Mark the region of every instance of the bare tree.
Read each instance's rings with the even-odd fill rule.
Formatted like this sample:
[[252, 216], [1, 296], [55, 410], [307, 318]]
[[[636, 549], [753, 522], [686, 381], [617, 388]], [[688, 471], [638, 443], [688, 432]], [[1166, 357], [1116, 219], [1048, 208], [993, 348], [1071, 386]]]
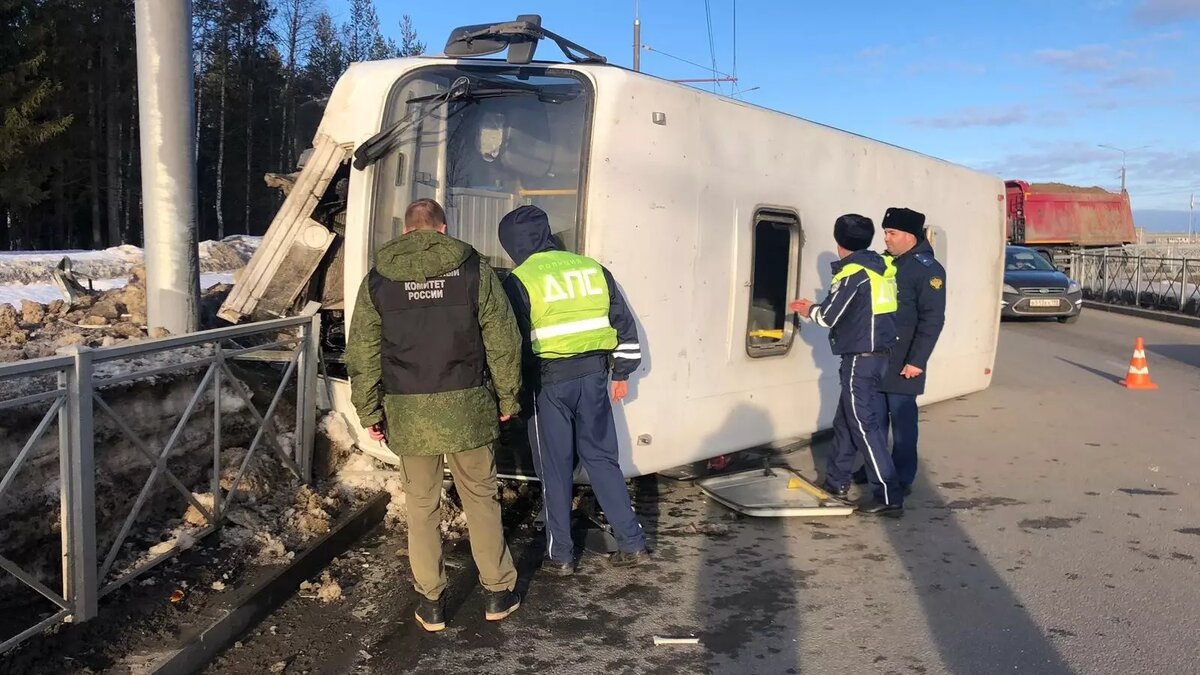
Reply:
[[289, 141], [294, 132], [297, 81], [299, 73], [299, 61], [301, 56], [309, 51], [313, 43], [319, 11], [316, 0], [277, 0], [276, 16], [279, 26], [276, 32], [280, 37], [280, 48], [284, 61], [284, 90], [282, 96], [283, 115], [280, 121], [281, 146], [280, 161], [283, 168], [289, 168], [295, 165], [294, 144]]

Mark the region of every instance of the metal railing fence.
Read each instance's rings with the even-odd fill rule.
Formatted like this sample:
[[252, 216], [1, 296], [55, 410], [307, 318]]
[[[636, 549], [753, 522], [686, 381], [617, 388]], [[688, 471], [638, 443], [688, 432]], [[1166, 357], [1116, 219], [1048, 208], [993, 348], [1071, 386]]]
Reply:
[[1112, 304], [1123, 305], [1200, 316], [1200, 259], [1129, 255], [1123, 251], [1072, 251], [1070, 257], [1069, 276], [1081, 285], [1086, 299]]
[[[99, 599], [135, 579], [181, 551], [177, 544], [128, 570], [115, 569], [125, 543], [160, 478], [175, 488], [207, 523], [194, 537], [199, 539], [219, 528], [257, 451], [265, 444], [300, 481], [311, 482], [313, 445], [316, 421], [320, 323], [317, 303], [310, 303], [299, 316], [102, 348], [68, 347], [57, 356], [0, 365], [0, 384], [53, 375], [55, 384], [45, 391], [25, 393], [13, 385], [7, 388], [21, 395], [4, 398], [5, 388], [0, 385], [0, 411], [48, 406], [0, 481], [0, 501], [18, 480], [23, 465], [52, 426], [58, 425], [58, 489], [61, 529], [62, 589], [56, 592], [13, 561], [0, 554], [0, 568], [54, 604], [58, 610], [0, 643], [0, 655], [58, 622], [84, 622], [97, 616]], [[102, 553], [97, 545], [95, 428], [103, 415], [150, 465], [150, 473], [111, 544]], [[157, 447], [135, 432], [104, 396], [118, 385], [163, 375], [202, 371], [198, 385], [163, 446]], [[212, 398], [213, 422], [211, 507], [200, 502], [167, 463], [206, 392]], [[222, 489], [222, 384], [239, 397], [256, 425], [254, 435], [229, 489]], [[250, 389], [229, 368], [235, 358], [274, 361], [284, 364], [285, 371], [264, 413], [256, 409]], [[295, 433], [285, 448], [274, 420], [278, 406], [294, 377], [295, 381]], [[147, 356], [182, 350], [201, 357], [160, 365], [115, 368], [106, 366]], [[262, 342], [248, 347], [238, 340]]]

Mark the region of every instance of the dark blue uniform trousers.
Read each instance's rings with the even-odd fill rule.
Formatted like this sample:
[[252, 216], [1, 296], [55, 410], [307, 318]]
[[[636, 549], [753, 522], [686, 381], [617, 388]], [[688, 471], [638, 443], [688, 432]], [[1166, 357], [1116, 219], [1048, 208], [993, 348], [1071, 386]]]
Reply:
[[878, 389], [889, 362], [887, 355], [858, 355], [843, 355], [840, 369], [841, 393], [833, 429], [834, 433], [833, 446], [826, 470], [826, 481], [833, 487], [849, 486], [857, 454], [863, 456], [868, 480], [876, 500], [881, 503], [899, 505], [904, 500], [888, 445], [888, 414], [886, 396]]
[[547, 537], [547, 552], [552, 561], [572, 562], [574, 553], [570, 525], [575, 453], [586, 469], [594, 493], [614, 531], [620, 551], [635, 552], [645, 548], [644, 536], [633, 510], [624, 477], [619, 466], [618, 446], [608, 389], [608, 373], [598, 373], [571, 380], [546, 384], [536, 394], [533, 417], [529, 432], [535, 467], [542, 484]]
[[916, 476], [918, 460], [917, 452], [918, 434], [918, 409], [915, 395], [909, 394], [885, 393], [892, 438], [892, 456], [898, 480], [902, 488], [913, 484]]

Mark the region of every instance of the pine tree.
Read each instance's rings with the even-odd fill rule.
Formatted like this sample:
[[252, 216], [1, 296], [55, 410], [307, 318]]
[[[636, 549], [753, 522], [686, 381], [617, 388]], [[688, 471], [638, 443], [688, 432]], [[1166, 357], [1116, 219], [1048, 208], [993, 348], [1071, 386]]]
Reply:
[[303, 76], [305, 87], [305, 94], [315, 98], [328, 95], [348, 65], [347, 53], [340, 39], [332, 18], [328, 12], [322, 12], [315, 21], [312, 44], [307, 53]]
[[349, 63], [387, 58], [394, 53], [394, 42], [390, 46], [381, 33], [379, 21], [373, 0], [352, 0], [349, 19], [343, 28], [346, 56]]
[[[133, 0], [0, 0], [0, 249], [104, 246], [141, 241], [141, 171]], [[347, 24], [339, 27], [324, 8], [331, 0], [193, 0], [194, 71], [200, 236], [207, 239], [226, 232], [262, 233], [279, 203], [279, 193], [263, 184], [263, 173], [293, 170], [295, 161], [295, 111], [300, 101], [327, 96], [352, 61], [416, 54], [425, 50], [407, 16], [393, 36], [382, 35], [374, 0], [352, 0]]]
[[395, 55], [403, 57], [418, 56], [424, 54], [426, 50], [426, 44], [418, 39], [418, 35], [413, 25], [412, 19], [410, 15], [404, 14], [400, 23], [400, 43]]
[[7, 249], [20, 237], [10, 230], [14, 213], [34, 205], [45, 196], [44, 181], [49, 172], [49, 165], [36, 155], [39, 148], [66, 130], [72, 123], [72, 117], [55, 115], [48, 104], [60, 86], [42, 73], [47, 58], [43, 41], [47, 34], [40, 22], [39, 7], [24, 0], [0, 0], [0, 126], [0, 248]]

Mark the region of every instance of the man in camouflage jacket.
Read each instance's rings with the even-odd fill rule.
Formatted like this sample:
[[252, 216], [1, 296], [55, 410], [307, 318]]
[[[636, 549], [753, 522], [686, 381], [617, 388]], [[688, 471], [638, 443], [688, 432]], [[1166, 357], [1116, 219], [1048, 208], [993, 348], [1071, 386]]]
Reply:
[[446, 585], [440, 530], [440, 501], [444, 461], [448, 461], [467, 518], [473, 555], [486, 591], [485, 618], [499, 621], [517, 609], [521, 600], [514, 591], [517, 575], [502, 529], [492, 445], [499, 435], [499, 423], [519, 412], [518, 395], [521, 385], [521, 337], [507, 297], [494, 271], [471, 246], [446, 235], [445, 214], [438, 202], [422, 199], [407, 207], [404, 234], [378, 250], [374, 267], [360, 287], [348, 339], [346, 357], [354, 402], [361, 424], [400, 457], [409, 526], [409, 553], [415, 588], [422, 597], [415, 614], [419, 625], [432, 632], [445, 628], [442, 593]]

